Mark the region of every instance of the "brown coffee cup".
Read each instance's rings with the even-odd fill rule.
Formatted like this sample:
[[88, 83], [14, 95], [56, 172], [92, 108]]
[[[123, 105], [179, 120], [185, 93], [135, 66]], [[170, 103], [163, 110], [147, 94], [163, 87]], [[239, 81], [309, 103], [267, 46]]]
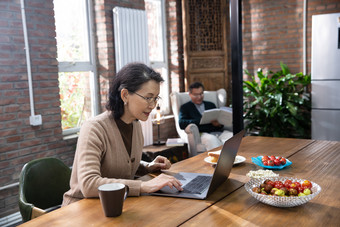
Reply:
[[129, 191], [129, 187], [126, 185], [119, 183], [107, 183], [109, 184], [105, 184], [98, 187], [99, 197], [106, 217], [116, 217], [121, 215], [123, 208], [123, 203], [127, 196]]

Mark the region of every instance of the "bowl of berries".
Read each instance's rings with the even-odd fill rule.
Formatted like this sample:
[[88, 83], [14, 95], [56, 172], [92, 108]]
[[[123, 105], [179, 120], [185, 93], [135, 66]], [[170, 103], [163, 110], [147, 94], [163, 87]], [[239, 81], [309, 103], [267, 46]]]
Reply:
[[246, 191], [256, 199], [263, 203], [274, 206], [279, 207], [293, 207], [301, 205], [306, 203], [311, 200], [318, 195], [321, 191], [321, 187], [314, 182], [307, 180], [290, 177], [275, 177], [271, 178], [266, 178], [252, 179], [246, 183], [245, 187]]
[[279, 170], [291, 165], [293, 163], [287, 159], [287, 158], [279, 156], [273, 156], [275, 155], [270, 156], [264, 155], [265, 156], [252, 157], [251, 159], [253, 163], [264, 168], [269, 169], [275, 169]]

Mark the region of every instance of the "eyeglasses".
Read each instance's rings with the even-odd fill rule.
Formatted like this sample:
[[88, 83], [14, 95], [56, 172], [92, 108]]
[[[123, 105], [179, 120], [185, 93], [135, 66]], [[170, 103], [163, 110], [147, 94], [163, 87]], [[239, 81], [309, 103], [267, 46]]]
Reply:
[[204, 93], [197, 94], [193, 94], [191, 93], [192, 96], [196, 98], [201, 97], [205, 96], [204, 95]]
[[135, 94], [147, 101], [148, 105], [149, 104], [155, 103], [154, 104], [158, 102], [161, 98], [160, 96], [154, 97], [145, 97], [135, 92], [129, 91], [130, 92]]

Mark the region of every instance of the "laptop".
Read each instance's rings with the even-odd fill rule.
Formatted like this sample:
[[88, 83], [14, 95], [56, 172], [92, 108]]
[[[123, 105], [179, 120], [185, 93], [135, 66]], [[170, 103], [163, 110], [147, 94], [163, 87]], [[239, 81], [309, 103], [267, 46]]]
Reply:
[[178, 191], [177, 189], [166, 186], [156, 192], [151, 193], [148, 195], [166, 196], [184, 198], [205, 199], [219, 187], [223, 182], [227, 180], [229, 176], [234, 163], [235, 158], [239, 148], [240, 144], [245, 133], [245, 130], [242, 130], [224, 143], [221, 153], [215, 168], [213, 175], [209, 174], [198, 173], [180, 172], [174, 175], [182, 184], [183, 191]]

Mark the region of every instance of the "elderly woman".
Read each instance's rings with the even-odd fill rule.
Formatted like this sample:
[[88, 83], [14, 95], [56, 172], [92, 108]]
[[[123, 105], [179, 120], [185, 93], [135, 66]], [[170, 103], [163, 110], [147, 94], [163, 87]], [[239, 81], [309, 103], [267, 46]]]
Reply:
[[119, 182], [129, 186], [129, 196], [138, 196], [142, 193], [150, 193], [158, 190], [165, 186], [174, 187], [179, 190], [182, 190], [180, 182], [175, 178], [168, 175], [162, 174], [148, 181], [134, 180], [137, 170], [144, 173], [170, 168], [171, 164], [165, 157], [159, 156], [150, 163], [142, 161], [141, 159], [144, 140], [139, 120], [146, 121], [159, 98], [160, 84], [163, 80], [159, 73], [143, 64], [137, 63], [131, 63], [122, 68], [113, 79], [110, 85], [109, 94], [109, 98], [106, 107], [107, 111], [89, 120], [82, 125], [79, 136], [74, 160], [70, 182], [70, 190], [64, 194], [63, 205], [64, 206], [84, 198], [94, 197], [98, 197], [98, 186], [107, 183]]

